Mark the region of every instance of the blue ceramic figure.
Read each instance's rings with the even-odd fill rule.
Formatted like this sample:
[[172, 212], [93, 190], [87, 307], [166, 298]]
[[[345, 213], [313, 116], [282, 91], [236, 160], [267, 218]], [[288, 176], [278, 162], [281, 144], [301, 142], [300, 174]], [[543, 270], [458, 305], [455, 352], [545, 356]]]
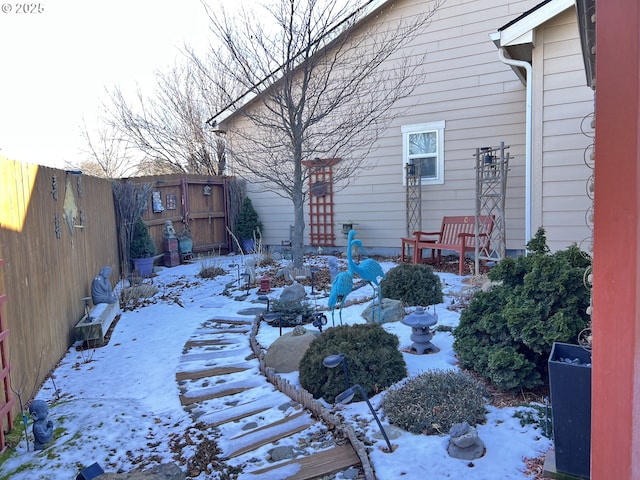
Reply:
[[381, 289], [379, 283], [378, 278], [385, 279], [386, 276], [380, 264], [375, 260], [368, 258], [360, 262], [359, 264], [354, 262], [352, 256], [352, 249], [355, 244], [360, 248], [363, 246], [361, 240], [354, 238], [357, 232], [351, 229], [348, 235], [347, 256], [349, 268], [349, 273], [354, 276], [357, 275], [372, 286], [374, 293], [374, 298], [371, 306], [375, 305], [375, 298], [378, 298], [379, 315], [381, 315], [382, 299]]

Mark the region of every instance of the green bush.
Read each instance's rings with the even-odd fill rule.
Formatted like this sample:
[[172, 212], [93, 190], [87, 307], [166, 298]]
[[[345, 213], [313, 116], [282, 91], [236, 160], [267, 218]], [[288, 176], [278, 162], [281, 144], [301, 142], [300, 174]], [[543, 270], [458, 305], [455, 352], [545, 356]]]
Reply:
[[382, 297], [389, 298], [400, 300], [405, 306], [428, 306], [437, 304], [443, 301], [442, 287], [439, 277], [435, 274], [430, 266], [419, 264], [400, 264], [387, 272], [385, 280], [381, 281]]
[[461, 315], [458, 327], [454, 331], [454, 347], [463, 368], [472, 369], [506, 392], [533, 388], [542, 384], [547, 377], [547, 362], [554, 341], [576, 343], [579, 332], [584, 329], [589, 319], [586, 312], [590, 296], [583, 279], [586, 268], [590, 265], [590, 259], [574, 245], [549, 255], [543, 228], [527, 246], [532, 253], [527, 257], [508, 258], [499, 262], [489, 274], [489, 279], [499, 283], [488, 292], [478, 292]]
[[403, 356], [399, 349], [399, 341], [397, 336], [387, 332], [378, 324], [357, 324], [329, 328], [312, 342], [300, 362], [299, 371], [300, 384], [316, 398], [322, 397], [329, 402], [334, 402], [336, 396], [346, 390], [343, 364], [333, 369], [323, 366], [323, 359], [328, 356], [342, 353], [346, 355], [350, 384], [360, 384], [368, 395], [374, 395], [406, 377], [407, 371]]
[[463, 373], [453, 371], [433, 370], [409, 379], [399, 387], [392, 387], [385, 394], [382, 405], [385, 414], [391, 423], [409, 432], [417, 434], [423, 433], [429, 435], [448, 432], [452, 425], [467, 421], [471, 426], [485, 421], [486, 392], [481, 384]]
[[235, 224], [235, 235], [240, 239], [246, 239], [250, 240], [254, 238], [254, 235], [260, 236], [263, 226], [262, 222], [259, 220], [259, 216], [253, 205], [251, 200], [249, 197], [245, 197], [243, 202]]
[[148, 227], [140, 217], [134, 227], [132, 239], [130, 247], [130, 254], [131, 258], [135, 259], [153, 257], [156, 253], [156, 248], [153, 240], [150, 235]]

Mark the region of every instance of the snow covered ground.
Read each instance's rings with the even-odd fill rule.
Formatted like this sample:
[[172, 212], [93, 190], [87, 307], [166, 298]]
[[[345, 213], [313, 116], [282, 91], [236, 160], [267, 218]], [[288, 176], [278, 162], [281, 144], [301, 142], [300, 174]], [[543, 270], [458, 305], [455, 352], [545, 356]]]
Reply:
[[[236, 272], [210, 280], [197, 277], [201, 264], [197, 263], [162, 269], [153, 280], [160, 291], [148, 305], [123, 313], [106, 346], [93, 350], [78, 351], [73, 345], [35, 397], [48, 402], [55, 429], [54, 440], [42, 451], [33, 451], [33, 440], [29, 439], [29, 450], [24, 437], [12, 454], [0, 467], [0, 478], [20, 479], [67, 480], [74, 477], [84, 468], [96, 461], [106, 472], [129, 471], [139, 467], [175, 461], [175, 446], [193, 426], [192, 416], [181, 405], [176, 377], [185, 344], [207, 320], [218, 317], [237, 317], [240, 310], [258, 306], [256, 288], [243, 302], [221, 295], [226, 284], [235, 278]], [[367, 419], [366, 433], [368, 438], [376, 443], [369, 456], [378, 479], [384, 480], [429, 478], [433, 480], [456, 479], [475, 480], [526, 479], [524, 459], [536, 457], [548, 450], [551, 442], [531, 425], [521, 426], [519, 418], [514, 418], [515, 408], [496, 408], [489, 406], [485, 424], [477, 426], [479, 434], [486, 447], [486, 455], [472, 462], [453, 459], [446, 453], [448, 435], [435, 436], [415, 435], [393, 428], [383, 416], [382, 422], [395, 448], [392, 453], [383, 452], [385, 443], [365, 402], [355, 402], [343, 407], [342, 414], [348, 419]], [[441, 351], [427, 355], [403, 353], [411, 377], [432, 369], [457, 369], [451, 333], [439, 331], [432, 341]], [[454, 274], [440, 273], [446, 300], [436, 307], [439, 325], [457, 326], [459, 314], [445, 307], [453, 301], [450, 294], [463, 288], [463, 278]], [[411, 346], [410, 328], [400, 323], [384, 324], [385, 329], [399, 337], [401, 349]], [[361, 313], [368, 304], [363, 302], [343, 309], [342, 318], [345, 324], [364, 323]], [[279, 330], [262, 323], [257, 339], [264, 347], [269, 345], [279, 336]], [[349, 299], [371, 296], [371, 287], [365, 286], [353, 292]], [[373, 406], [378, 409], [383, 393], [370, 399]], [[215, 473], [201, 473], [197, 479], [216, 479]], [[297, 373], [285, 375], [291, 383], [298, 384]], [[224, 266], [243, 259], [224, 257]], [[382, 262], [385, 272], [395, 265], [390, 262]], [[187, 458], [192, 449], [183, 448], [181, 454]], [[327, 305], [325, 298], [317, 301], [319, 306]], [[269, 297], [278, 298], [277, 288]]]

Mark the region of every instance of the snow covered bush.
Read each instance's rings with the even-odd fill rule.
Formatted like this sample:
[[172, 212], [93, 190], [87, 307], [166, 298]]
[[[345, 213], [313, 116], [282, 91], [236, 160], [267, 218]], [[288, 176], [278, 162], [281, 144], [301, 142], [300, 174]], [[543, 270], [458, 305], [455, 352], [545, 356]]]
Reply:
[[465, 374], [456, 371], [432, 370], [409, 379], [400, 386], [390, 388], [386, 393], [382, 403], [382, 408], [391, 423], [411, 433], [431, 435], [447, 433], [452, 425], [466, 421], [470, 425], [484, 423], [485, 415], [486, 393], [482, 385]]

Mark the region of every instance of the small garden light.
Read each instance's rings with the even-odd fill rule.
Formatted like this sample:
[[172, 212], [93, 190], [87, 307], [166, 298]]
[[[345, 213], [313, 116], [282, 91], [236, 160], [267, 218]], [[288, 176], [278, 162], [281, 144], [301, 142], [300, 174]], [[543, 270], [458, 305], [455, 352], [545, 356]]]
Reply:
[[342, 353], [330, 355], [323, 359], [323, 366], [330, 368], [334, 368], [338, 366], [342, 363], [345, 377], [345, 381], [346, 389], [349, 389], [350, 383], [348, 372], [347, 357]]
[[250, 280], [251, 276], [249, 273], [242, 273], [241, 275], [243, 279], [245, 286], [246, 290], [249, 291], [250, 284]]
[[314, 277], [317, 272], [319, 272], [319, 268], [315, 267], [311, 267], [310, 269], [311, 277], [311, 295], [314, 295]]
[[378, 425], [386, 443], [390, 454], [393, 450], [387, 435], [380, 421], [363, 388], [357, 383], [340, 394], [335, 398], [335, 402], [345, 404], [351, 402], [355, 396], [356, 392], [362, 396], [375, 419]]
[[270, 298], [267, 296], [259, 296], [257, 299], [262, 302], [266, 302], [267, 307], [266, 308], [266, 312], [264, 313], [268, 313], [270, 308]]
[[230, 268], [237, 267], [237, 276], [238, 286], [240, 283], [240, 264], [236, 263], [233, 263], [229, 264], [229, 266]]

